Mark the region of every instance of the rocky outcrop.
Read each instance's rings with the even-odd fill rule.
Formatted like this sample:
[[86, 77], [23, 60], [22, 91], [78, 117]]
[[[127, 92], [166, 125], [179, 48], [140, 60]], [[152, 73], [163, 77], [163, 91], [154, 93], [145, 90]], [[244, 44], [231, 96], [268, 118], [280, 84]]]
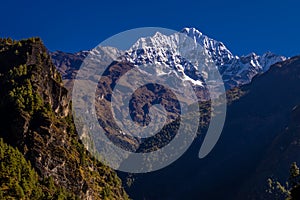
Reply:
[[121, 186], [121, 182], [114, 171], [100, 163], [87, 152], [79, 139], [74, 126], [71, 110], [70, 101], [67, 90], [63, 85], [60, 74], [56, 70], [46, 49], [39, 38], [31, 38], [31, 39], [19, 41], [14, 41], [7, 39], [0, 40], [0, 82], [1, 86], [0, 97], [0, 137], [4, 138], [4, 141], [20, 150], [30, 162], [39, 175], [40, 179], [44, 179], [48, 177], [52, 177], [56, 186], [64, 188], [69, 192], [82, 199], [128, 199], [127, 195]]

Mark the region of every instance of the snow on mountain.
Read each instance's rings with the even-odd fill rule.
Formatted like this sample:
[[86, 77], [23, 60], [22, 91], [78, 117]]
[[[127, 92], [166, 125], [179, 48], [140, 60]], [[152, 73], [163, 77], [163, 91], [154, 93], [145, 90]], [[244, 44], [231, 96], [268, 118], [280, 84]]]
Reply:
[[212, 39], [201, 33], [201, 32], [194, 28], [185, 28], [180, 32], [185, 34], [203, 47], [210, 57], [211, 56], [217, 66], [219, 66], [225, 63], [234, 58], [234, 57], [231, 52], [227, 49], [223, 43]]
[[[167, 74], [171, 71], [176, 74], [184, 80], [188, 80], [197, 85], [203, 85], [203, 71], [197, 71], [198, 67], [192, 64], [189, 59], [185, 59], [184, 55], [190, 56], [188, 55], [195, 46], [200, 45], [205, 53], [213, 60], [214, 64], [218, 67], [227, 89], [237, 86], [249, 83], [255, 75], [262, 73], [268, 70], [270, 66], [278, 62], [286, 59], [285, 57], [276, 55], [270, 52], [268, 52], [261, 56], [252, 53], [248, 55], [239, 57], [232, 54], [223, 43], [212, 39], [203, 34], [195, 28], [185, 28], [180, 32], [168, 36], [157, 32], [153, 37], [141, 38], [126, 52], [126, 59], [138, 66], [149, 64], [155, 65], [157, 74]], [[180, 34], [186, 35], [194, 41], [194, 46], [189, 45], [185, 50], [181, 48], [185, 46], [181, 42]]]
[[237, 86], [249, 83], [255, 75], [262, 73], [268, 70], [271, 65], [286, 59], [285, 57], [268, 52], [260, 56], [253, 53], [241, 57], [233, 55], [222, 42], [210, 38], [194, 28], [185, 28], [181, 31], [168, 36], [158, 32], [151, 37], [140, 38], [135, 42], [130, 49], [124, 52], [118, 50], [112, 47], [103, 47], [99, 46], [91, 51], [86, 51], [80, 53], [73, 56], [72, 59], [67, 59], [68, 54], [61, 56], [56, 52], [52, 53], [52, 57], [57, 67], [61, 70], [61, 66], [68, 66], [68, 74], [74, 64], [77, 71], [79, 62], [72, 62], [78, 54], [81, 60], [85, 57], [87, 52], [91, 55], [107, 61], [117, 58], [129, 61], [133, 63], [137, 66], [152, 65], [151, 72], [155, 73], [159, 76], [174, 75], [184, 81], [188, 81], [197, 86], [203, 87], [204, 81], [203, 76], [207, 75], [206, 71], [211, 69], [202, 69], [199, 64], [201, 60], [196, 54], [202, 51], [210, 57], [219, 70], [227, 89]]
[[[176, 33], [169, 36], [157, 32], [153, 37], [141, 38], [127, 51], [125, 53], [121, 58], [124, 59], [135, 64], [135, 65], [140, 67], [143, 66], [142, 70], [146, 70], [150, 68], [152, 74], [154, 68], [154, 73], [159, 76], [168, 75], [174, 75], [182, 80], [191, 82], [195, 85], [199, 86], [203, 86], [204, 81], [201, 75], [201, 72], [197, 70], [197, 66], [195, 66], [186, 58], [184, 56], [187, 52], [195, 49], [194, 44], [191, 44], [191, 42], [185, 42], [185, 45], [182, 44], [183, 40], [182, 35]], [[202, 46], [198, 46], [200, 52], [203, 49]], [[149, 66], [145, 68], [146, 65], [151, 65]]]

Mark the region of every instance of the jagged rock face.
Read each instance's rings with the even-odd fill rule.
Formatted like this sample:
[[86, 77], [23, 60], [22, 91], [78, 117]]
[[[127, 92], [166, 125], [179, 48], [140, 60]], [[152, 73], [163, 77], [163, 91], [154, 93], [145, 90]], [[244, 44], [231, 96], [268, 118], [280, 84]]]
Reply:
[[[66, 117], [69, 113], [69, 100], [66, 98], [68, 93], [61, 83], [60, 76], [56, 71], [55, 67], [51, 63], [48, 58], [45, 48], [41, 45], [41, 41], [31, 40], [33, 41], [24, 41], [14, 44], [3, 44], [6, 42], [1, 43], [1, 67], [0, 71], [1, 75], [1, 84], [3, 88], [1, 92], [2, 99], [1, 104], [1, 108], [10, 113], [11, 119], [15, 121], [17, 126], [11, 127], [18, 132], [12, 131], [12, 132], [19, 136], [25, 135], [26, 131], [28, 131], [29, 121], [37, 108], [42, 106], [41, 104], [47, 105], [52, 110], [60, 117]], [[18, 118], [22, 119], [19, 122]]]
[[50, 53], [54, 65], [56, 66], [60, 66], [61, 67], [57, 68], [61, 75], [62, 76], [65, 87], [71, 91], [73, 86], [73, 81], [72, 81], [76, 76], [76, 74], [80, 67], [83, 61], [86, 57], [88, 54], [88, 52], [84, 51], [73, 54], [69, 53], [65, 53], [60, 51], [55, 51], [57, 52]]
[[18, 148], [32, 164], [40, 176], [40, 178], [53, 177], [56, 184], [67, 189], [70, 192], [83, 199], [101, 199], [105, 198], [116, 199], [126, 199], [127, 195], [121, 186], [120, 180], [112, 170], [104, 166], [89, 155], [85, 150], [79, 139], [74, 126], [70, 108], [70, 101], [67, 90], [63, 85], [60, 74], [56, 70], [45, 48], [40, 39], [33, 38], [29, 40], [17, 41], [0, 40], [0, 82], [1, 86], [0, 97], [0, 116], [1, 122], [0, 131], [0, 135], [7, 143]]

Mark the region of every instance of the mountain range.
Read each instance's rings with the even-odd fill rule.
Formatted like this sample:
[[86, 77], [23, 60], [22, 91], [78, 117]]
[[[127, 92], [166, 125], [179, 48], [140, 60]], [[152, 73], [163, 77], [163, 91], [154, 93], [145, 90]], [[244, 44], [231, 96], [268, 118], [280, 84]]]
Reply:
[[[286, 127], [292, 108], [298, 104], [297, 96], [292, 96], [289, 87], [297, 89], [297, 78], [293, 82], [287, 77], [297, 74], [297, 57], [291, 59], [268, 52], [259, 57], [254, 53], [244, 56], [235, 56], [227, 49], [223, 43], [210, 38], [193, 28], [184, 28], [181, 32], [170, 35], [165, 35], [158, 32], [152, 36], [138, 39], [128, 50], [122, 51], [112, 47], [105, 47], [99, 46], [89, 51], [82, 51], [74, 54], [59, 52], [51, 53], [52, 59], [58, 70], [62, 72], [64, 80], [67, 86], [71, 86], [76, 73], [83, 61], [88, 55], [96, 58], [102, 62], [103, 66], [108, 66], [108, 80], [114, 80], [119, 78], [134, 66], [145, 72], [150, 72], [158, 76], [167, 77], [171, 75], [184, 82], [189, 81], [197, 91], [202, 91], [205, 86], [204, 78], [208, 69], [203, 68], [194, 61], [198, 59], [190, 56], [190, 49], [197, 47], [207, 56], [211, 59], [221, 74], [227, 93], [228, 101], [232, 101], [228, 108], [227, 118], [221, 138], [211, 155], [200, 161], [196, 156], [197, 147], [203, 142], [203, 136], [209, 119], [205, 118], [206, 123], [200, 132], [198, 138], [184, 156], [167, 168], [148, 174], [134, 175], [134, 183], [126, 189], [132, 197], [139, 199], [218, 199], [222, 198], [231, 199], [270, 199], [274, 197], [266, 195], [267, 185], [266, 179], [277, 175], [280, 180], [285, 180], [285, 175], [277, 170], [288, 171], [289, 162], [298, 160], [295, 155], [285, 154], [290, 158], [283, 163], [277, 161], [277, 168], [270, 164], [266, 169], [262, 166], [268, 166], [265, 162], [279, 153], [273, 153], [282, 147], [274, 147], [273, 142]], [[138, 145], [137, 151], [144, 151], [144, 148], [154, 144], [154, 149], [163, 145], [167, 139], [163, 138], [161, 134], [157, 134], [158, 137], [151, 138]], [[112, 127], [116, 125], [109, 125], [112, 115], [106, 112], [105, 106], [99, 109], [98, 116], [106, 122], [107, 127]], [[103, 93], [99, 92], [98, 96], [106, 95], [112, 92], [113, 88], [103, 89], [100, 83], [99, 88]], [[169, 134], [175, 131], [172, 126], [161, 132], [169, 138], [173, 138]], [[185, 49], [179, 37], [187, 37], [189, 48]], [[141, 106], [137, 105], [130, 109], [140, 111], [144, 117], [143, 110], [139, 110]], [[123, 180], [128, 180], [128, 174], [118, 173]], [[136, 141], [132, 139], [129, 143], [135, 147], [140, 141]], [[208, 94], [204, 92], [196, 95], [201, 98]], [[142, 94], [153, 94], [148, 90], [142, 90]], [[110, 130], [111, 135], [117, 134]], [[112, 65], [111, 60], [117, 60]], [[116, 78], [112, 74], [119, 74]], [[170, 100], [167, 104], [173, 105]], [[291, 146], [290, 142], [284, 145]], [[155, 186], [152, 182], [158, 182]], [[109, 100], [107, 104], [99, 103], [108, 106]], [[136, 120], [141, 122], [142, 118]], [[103, 85], [109, 85], [109, 82]], [[218, 166], [222, 166], [219, 170]]]
[[197, 86], [203, 84], [203, 78], [207, 69], [202, 69], [200, 64], [192, 63], [194, 59], [199, 59], [196, 57], [191, 57], [190, 52], [191, 48], [184, 49], [184, 45], [181, 38], [184, 38], [184, 42], [188, 41], [189, 45], [199, 48], [211, 59], [219, 70], [224, 82], [226, 88], [228, 89], [249, 83], [255, 75], [266, 72], [271, 65], [280, 61], [284, 61], [286, 57], [267, 52], [260, 56], [254, 53], [244, 56], [234, 56], [226, 47], [223, 43], [210, 38], [203, 34], [195, 28], [185, 28], [179, 32], [169, 35], [165, 35], [158, 32], [151, 37], [141, 38], [136, 41], [128, 50], [123, 51], [113, 47], [106, 47], [98, 46], [92, 50], [75, 53], [66, 53], [58, 51], [51, 53], [52, 60], [62, 74], [64, 80], [67, 82], [74, 77], [82, 62], [87, 55], [94, 55], [105, 61], [107, 58], [103, 59], [104, 56], [114, 60], [119, 59], [126, 60], [140, 67], [147, 64], [155, 65], [153, 73], [161, 75], [173, 73], [184, 81], [188, 81]]
[[[49, 52], [39, 38], [16, 41], [9, 39], [0, 39], [0, 81], [2, 88], [0, 92], [0, 162], [0, 199], [126, 199], [130, 198], [137, 199], [231, 199], [235, 200], [270, 199], [277, 198], [268, 192], [268, 178], [275, 178], [281, 182], [288, 180], [289, 165], [293, 162], [300, 162], [299, 108], [300, 104], [300, 56], [288, 58], [268, 52], [260, 56], [254, 53], [244, 56], [234, 56], [223, 43], [210, 38], [193, 28], [185, 28], [180, 32], [168, 35], [157, 32], [151, 37], [139, 38], [128, 50], [120, 50], [114, 47], [99, 46], [91, 50], [74, 53], [66, 53], [61, 51]], [[158, 85], [148, 85], [138, 88], [133, 95], [129, 105], [130, 116], [138, 123], [144, 126], [151, 122], [149, 108], [158, 103], [165, 107], [169, 119], [160, 132], [153, 136], [142, 140], [120, 131], [109, 108], [112, 100], [112, 92], [118, 80], [130, 70], [136, 68], [144, 74], [151, 73], [162, 78], [174, 77], [182, 83], [190, 82], [198, 97], [206, 100], [198, 102], [201, 112], [197, 137], [183, 156], [167, 167], [150, 173], [132, 174], [113, 170], [96, 159], [83, 145], [85, 139], [76, 130], [72, 113], [71, 99], [74, 80], [86, 58], [94, 59], [105, 69], [100, 80], [91, 75], [90, 79], [97, 82], [96, 99], [96, 112], [99, 122], [110, 140], [128, 151], [141, 152], [153, 151], [169, 143], [177, 133], [180, 111], [178, 103], [173, 93]], [[225, 124], [220, 138], [214, 149], [205, 158], [199, 159], [198, 154], [204, 139], [212, 114], [210, 98], [205, 98], [208, 94], [205, 81], [212, 70], [200, 64], [203, 59], [202, 55], [211, 60], [220, 73], [225, 86], [228, 105]], [[128, 88], [132, 79], [121, 83], [122, 88]], [[121, 109], [125, 105], [121, 104], [116, 109], [122, 114]], [[181, 96], [186, 104], [189, 97]], [[135, 75], [134, 80], [144, 79]], [[199, 52], [200, 57], [192, 55]]]

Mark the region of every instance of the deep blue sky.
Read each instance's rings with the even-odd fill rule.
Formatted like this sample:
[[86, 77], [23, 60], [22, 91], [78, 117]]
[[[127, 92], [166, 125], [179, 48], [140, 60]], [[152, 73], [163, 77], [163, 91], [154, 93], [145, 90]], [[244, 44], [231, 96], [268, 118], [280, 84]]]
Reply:
[[15, 39], [19, 39], [34, 36], [40, 36], [51, 51], [60, 50], [71, 52], [93, 48], [108, 37], [123, 31], [134, 28], [150, 26], [157, 26], [180, 31], [184, 27], [195, 27], [208, 36], [221, 41], [235, 54], [240, 55], [247, 54], [253, 51], [260, 54], [264, 52], [269, 51], [287, 56], [300, 55], [300, 1], [296, 0], [267, 0], [256, 0], [246, 1], [238, 0], [184, 1], [164, 0], [116, 1], [109, 0], [103, 1], [98, 0], [74, 1], [44, 1], [40, 0], [24, 1], [7, 0], [1, 2], [0, 21], [0, 37], [11, 37]]

